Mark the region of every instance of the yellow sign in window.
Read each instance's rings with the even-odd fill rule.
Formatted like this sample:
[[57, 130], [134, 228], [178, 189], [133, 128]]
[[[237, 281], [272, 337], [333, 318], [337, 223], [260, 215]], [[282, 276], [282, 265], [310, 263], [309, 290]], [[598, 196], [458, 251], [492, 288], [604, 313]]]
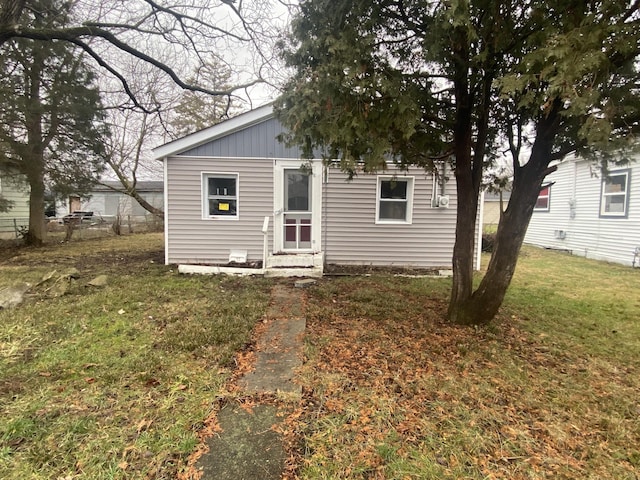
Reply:
[[228, 211], [229, 209], [229, 204], [227, 203], [219, 203], [218, 206], [218, 210], [223, 211]]

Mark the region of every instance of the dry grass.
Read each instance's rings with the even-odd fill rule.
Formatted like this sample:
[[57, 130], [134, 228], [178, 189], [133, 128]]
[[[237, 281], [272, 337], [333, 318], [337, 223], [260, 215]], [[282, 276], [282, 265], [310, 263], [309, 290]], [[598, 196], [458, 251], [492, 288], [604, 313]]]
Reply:
[[[153, 234], [76, 242], [39, 249], [21, 249], [0, 263], [0, 287], [24, 280], [34, 283], [53, 271], [63, 273], [72, 267], [78, 270], [79, 279], [70, 282], [66, 295], [56, 296], [43, 286], [32, 289], [32, 296], [19, 308], [0, 312], [0, 479], [98, 479], [175, 478], [199, 440], [199, 431], [224, 383], [232, 372], [234, 354], [249, 342], [251, 330], [267, 309], [269, 286], [262, 280], [182, 276], [162, 264], [162, 235]], [[88, 281], [101, 273], [108, 275], [108, 285], [100, 288], [87, 286]]]
[[350, 478], [409, 479], [513, 479], [550, 478], [637, 479], [640, 474], [640, 402], [640, 359], [637, 354], [640, 346], [640, 271], [536, 249], [525, 249], [513, 286], [500, 316], [490, 327], [477, 330], [452, 327], [443, 322], [449, 281], [387, 277], [327, 279], [310, 292], [308, 360], [301, 374], [306, 400], [289, 425], [290, 438], [299, 455], [291, 476], [308, 479]]

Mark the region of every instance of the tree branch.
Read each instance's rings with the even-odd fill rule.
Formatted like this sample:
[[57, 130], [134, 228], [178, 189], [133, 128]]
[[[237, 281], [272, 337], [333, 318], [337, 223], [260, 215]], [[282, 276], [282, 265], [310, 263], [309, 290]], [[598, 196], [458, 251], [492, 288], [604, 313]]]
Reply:
[[[84, 26], [59, 29], [21, 29], [13, 34], [13, 37], [37, 40], [59, 40], [68, 41], [80, 46], [111, 73], [117, 76], [124, 86], [123, 77], [119, 74], [102, 59], [98, 60], [99, 56], [85, 43], [79, 40], [83, 37], [95, 37], [102, 38], [117, 48], [152, 65], [166, 73], [177, 85], [184, 89], [200, 92], [211, 95], [229, 95], [237, 90], [263, 83], [261, 78], [242, 84], [226, 90], [212, 90], [195, 85], [190, 85], [183, 81], [173, 69], [160, 61], [120, 40], [112, 32], [99, 28]], [[0, 40], [4, 34], [0, 29]]]

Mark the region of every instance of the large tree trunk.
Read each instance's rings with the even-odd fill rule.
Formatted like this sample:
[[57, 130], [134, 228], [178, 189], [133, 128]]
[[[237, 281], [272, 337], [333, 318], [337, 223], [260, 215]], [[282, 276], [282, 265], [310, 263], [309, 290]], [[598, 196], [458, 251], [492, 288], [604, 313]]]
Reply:
[[453, 271], [453, 281], [447, 317], [455, 323], [460, 313], [459, 307], [469, 300], [472, 293], [473, 269], [473, 233], [470, 234], [469, 225], [475, 224], [475, 220], [477, 213], [477, 198], [473, 200], [472, 155], [473, 96], [470, 92], [468, 71], [469, 67], [469, 43], [466, 38], [468, 34], [467, 30], [463, 28], [455, 28], [453, 34], [457, 39], [452, 38], [454, 57], [454, 91], [456, 102], [455, 122], [453, 136], [453, 147], [455, 159], [455, 172], [457, 195], [457, 209], [456, 236], [454, 246], [452, 263]]
[[[40, 167], [30, 162], [30, 170], [27, 175], [30, 187], [29, 208], [29, 228], [24, 241], [29, 245], [39, 246], [43, 244], [46, 237], [45, 219], [44, 214], [45, 196], [44, 173], [43, 169], [44, 159], [40, 158]], [[35, 163], [39, 163], [36, 159]]]
[[487, 271], [478, 288], [471, 296], [456, 306], [456, 316], [449, 318], [460, 324], [485, 324], [491, 321], [498, 312], [513, 277], [521, 248], [544, 178], [556, 168], [550, 166], [553, 144], [559, 128], [561, 103], [557, 98], [548, 115], [540, 119], [536, 126], [536, 137], [528, 163], [522, 167], [514, 160], [514, 181], [510, 201], [500, 220], [493, 252]]
[[453, 277], [451, 294], [447, 316], [451, 322], [463, 324], [468, 323], [466, 310], [462, 308], [472, 296], [473, 288], [474, 248], [476, 235], [475, 226], [477, 217], [478, 197], [473, 186], [470, 167], [464, 165], [465, 162], [457, 162], [456, 169], [457, 206], [456, 235], [454, 246], [452, 263], [453, 267]]
[[[486, 324], [494, 318], [503, 301], [514, 274], [519, 254], [536, 202], [544, 175], [539, 172], [537, 168], [526, 168], [519, 177], [519, 181], [515, 182], [508, 207], [503, 213], [499, 223], [492, 255], [486, 272], [480, 284], [469, 300], [459, 307], [462, 313], [458, 315], [458, 323], [469, 324]], [[541, 160], [548, 165], [548, 161]], [[535, 167], [544, 165], [539, 164]]]

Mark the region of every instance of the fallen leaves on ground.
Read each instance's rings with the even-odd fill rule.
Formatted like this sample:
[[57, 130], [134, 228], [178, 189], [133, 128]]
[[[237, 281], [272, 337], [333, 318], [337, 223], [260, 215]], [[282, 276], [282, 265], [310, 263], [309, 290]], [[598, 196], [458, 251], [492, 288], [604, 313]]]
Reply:
[[[640, 430], [637, 424], [637, 380], [630, 382], [626, 375], [611, 376], [606, 370], [612, 367], [568, 351], [548, 337], [536, 337], [521, 329], [517, 318], [498, 319], [489, 329], [457, 328], [442, 322], [446, 311], [443, 298], [416, 297], [397, 280], [391, 286], [388, 279], [361, 281], [357, 284], [327, 286], [315, 292], [307, 322], [308, 358], [300, 373], [304, 391], [303, 404], [289, 418], [283, 430], [292, 454], [287, 478], [483, 478], [502, 479], [535, 478], [632, 478], [638, 471], [640, 459], [634, 445], [640, 444]], [[387, 299], [379, 310], [372, 295], [357, 290], [373, 289]], [[370, 306], [358, 303], [364, 299]]]

